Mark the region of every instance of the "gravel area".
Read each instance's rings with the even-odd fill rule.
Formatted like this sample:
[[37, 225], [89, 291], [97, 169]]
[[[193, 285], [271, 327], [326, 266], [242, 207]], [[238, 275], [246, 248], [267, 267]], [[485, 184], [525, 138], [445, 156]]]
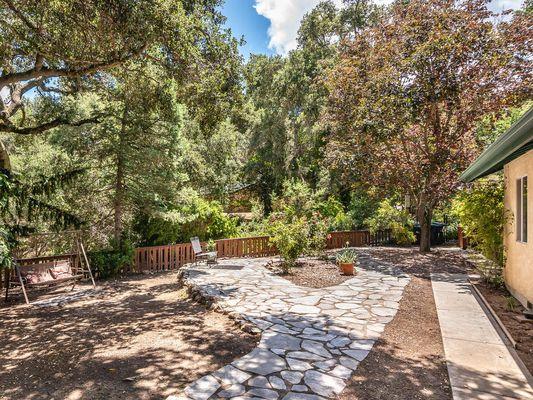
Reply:
[[180, 289], [174, 272], [150, 277], [133, 277], [117, 282], [100, 283], [104, 289], [101, 295], [62, 306], [42, 308], [17, 305], [0, 309], [0, 339], [2, 346], [0, 357], [0, 400], [38, 399], [96, 400], [103, 399], [161, 399], [184, 388], [187, 384], [247, 353], [256, 346], [258, 337], [239, 331], [225, 315], [209, 311], [203, 305], [187, 300], [185, 289]]

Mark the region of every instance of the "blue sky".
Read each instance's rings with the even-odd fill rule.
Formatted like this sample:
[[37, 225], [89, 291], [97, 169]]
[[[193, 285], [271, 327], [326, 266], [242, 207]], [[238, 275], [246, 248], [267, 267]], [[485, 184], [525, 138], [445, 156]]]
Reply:
[[[236, 37], [244, 36], [247, 44], [241, 48], [241, 53], [247, 58], [250, 53], [275, 54], [286, 54], [296, 47], [296, 38], [298, 27], [303, 16], [318, 4], [322, 0], [226, 0], [222, 12], [228, 19], [226, 25], [231, 28]], [[515, 9], [520, 7], [524, 0], [493, 0], [490, 6], [492, 10], [499, 12], [505, 9]], [[393, 0], [374, 0], [379, 4], [389, 3]], [[338, 6], [342, 5], [342, 0], [332, 0]]]
[[222, 11], [224, 15], [228, 18], [227, 26], [231, 28], [235, 37], [245, 36], [246, 43], [241, 49], [242, 54], [246, 56], [251, 53], [274, 54], [274, 50], [268, 48], [270, 39], [268, 33], [268, 29], [270, 25], [270, 21], [266, 18], [258, 14], [254, 8], [255, 0], [227, 0]]

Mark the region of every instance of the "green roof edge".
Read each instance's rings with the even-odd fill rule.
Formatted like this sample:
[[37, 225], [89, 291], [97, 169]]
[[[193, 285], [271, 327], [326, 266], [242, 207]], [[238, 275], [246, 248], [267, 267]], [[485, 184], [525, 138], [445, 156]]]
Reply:
[[532, 148], [533, 136], [533, 106], [527, 112], [493, 143], [465, 170], [459, 179], [464, 182], [471, 182], [477, 179], [495, 172], [502, 169], [505, 164], [525, 153], [524, 150], [528, 150]]

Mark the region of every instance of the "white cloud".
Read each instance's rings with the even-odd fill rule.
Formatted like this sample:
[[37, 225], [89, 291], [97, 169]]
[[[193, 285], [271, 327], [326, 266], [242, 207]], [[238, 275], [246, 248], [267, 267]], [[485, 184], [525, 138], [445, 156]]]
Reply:
[[[297, 44], [296, 40], [300, 22], [305, 14], [312, 10], [322, 0], [256, 0], [255, 6], [257, 13], [270, 20], [271, 25], [268, 31], [270, 39], [269, 47], [273, 49], [279, 54], [285, 54], [296, 48]], [[333, 0], [337, 5], [341, 5], [343, 0]]]
[[[295, 49], [297, 45], [297, 33], [303, 16], [314, 8], [322, 0], [255, 0], [255, 8], [258, 14], [270, 20], [270, 26], [268, 32], [270, 38], [269, 47], [274, 50], [279, 54], [286, 54], [291, 50]], [[493, 0], [490, 8], [495, 11], [499, 12], [505, 9], [518, 9], [524, 0]], [[392, 0], [379, 0], [375, 3], [384, 4], [392, 2]], [[333, 0], [337, 6], [342, 6], [342, 0]]]

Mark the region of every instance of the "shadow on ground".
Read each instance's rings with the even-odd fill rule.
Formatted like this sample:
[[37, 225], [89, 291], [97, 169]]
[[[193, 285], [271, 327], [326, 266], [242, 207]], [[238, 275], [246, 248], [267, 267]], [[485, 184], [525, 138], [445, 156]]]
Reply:
[[0, 399], [158, 399], [181, 390], [186, 384], [248, 352], [255, 347], [257, 338], [235, 329], [227, 317], [207, 310], [201, 305], [187, 300], [184, 291], [178, 285], [175, 274], [166, 274], [153, 277], [131, 278], [121, 282], [106, 284], [112, 287], [100, 298], [81, 301], [61, 307], [26, 307], [21, 305], [0, 309], [2, 351], [0, 355]]

